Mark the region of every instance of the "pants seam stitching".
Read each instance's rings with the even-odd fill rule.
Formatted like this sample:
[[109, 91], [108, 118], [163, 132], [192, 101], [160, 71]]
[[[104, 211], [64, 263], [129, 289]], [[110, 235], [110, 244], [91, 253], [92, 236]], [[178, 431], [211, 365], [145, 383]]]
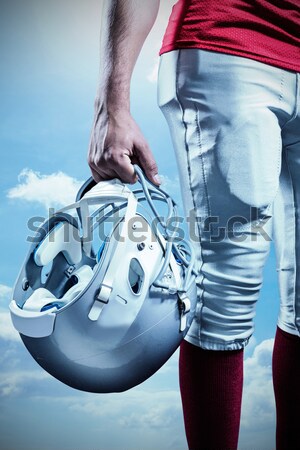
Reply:
[[211, 215], [211, 209], [209, 200], [208, 191], [207, 181], [205, 167], [203, 153], [202, 148], [203, 150], [202, 144], [201, 133], [201, 129], [199, 117], [199, 110], [197, 107], [196, 103], [194, 103], [194, 107], [196, 112], [196, 124], [198, 139], [198, 143], [200, 151], [199, 157], [201, 161], [202, 174], [205, 188], [205, 193], [207, 205], [207, 213], [209, 218]]
[[[296, 73], [295, 76], [296, 76], [295, 95], [295, 103], [293, 111], [292, 111], [290, 119], [289, 119], [284, 123], [282, 127], [282, 131], [284, 131], [284, 128], [296, 118], [298, 114], [298, 105], [299, 87], [299, 74]], [[283, 97], [283, 92], [280, 99], [279, 97], [280, 102], [281, 101]], [[283, 82], [283, 78], [282, 76], [282, 80]], [[283, 85], [282, 83], [282, 87], [283, 89]], [[284, 70], [283, 73], [284, 75]]]
[[[293, 314], [294, 324], [297, 330], [298, 328], [296, 322], [297, 315], [296, 312], [296, 294], [297, 278], [297, 274], [296, 253], [296, 245], [293, 245], [293, 252], [294, 270], [293, 291], [294, 297], [294, 301], [292, 305], [293, 307]], [[286, 150], [284, 156], [286, 160], [287, 167], [290, 177], [292, 189], [293, 199], [295, 203], [295, 192], [294, 185], [289, 166], [289, 162], [288, 153]], [[295, 222], [296, 218], [294, 213], [294, 242], [296, 242], [296, 227]], [[294, 210], [295, 212], [295, 207]]]
[[[179, 91], [178, 87], [179, 67], [181, 52], [179, 49], [178, 53], [176, 67], [176, 75], [175, 82], [176, 98], [180, 107], [182, 115], [182, 122], [184, 125], [185, 131], [184, 135], [184, 139], [186, 154], [188, 174], [188, 181], [192, 199], [193, 205], [195, 212], [197, 211], [197, 207], [196, 202], [194, 196], [194, 191], [192, 187], [191, 176], [191, 166], [189, 154], [189, 150], [186, 137], [187, 130], [187, 126], [184, 117], [184, 109], [180, 99]], [[201, 231], [198, 220], [197, 225], [198, 228], [201, 257], [202, 262], [199, 268], [200, 279], [201, 295], [199, 299], [201, 304], [199, 310], [199, 319], [201, 323], [202, 312], [204, 300], [204, 291], [203, 286], [204, 276], [201, 271], [203, 264], [203, 258], [201, 242]], [[199, 341], [201, 338], [201, 326], [199, 326]]]

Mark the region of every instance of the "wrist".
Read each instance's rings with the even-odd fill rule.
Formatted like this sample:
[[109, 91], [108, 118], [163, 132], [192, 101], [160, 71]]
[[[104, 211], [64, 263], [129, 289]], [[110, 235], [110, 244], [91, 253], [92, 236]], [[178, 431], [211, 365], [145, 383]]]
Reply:
[[129, 101], [125, 102], [126, 101], [112, 101], [108, 99], [104, 99], [99, 97], [97, 97], [94, 104], [95, 110], [95, 116], [104, 115], [116, 120], [131, 115], [130, 110], [130, 105]]
[[122, 117], [130, 115], [130, 107], [129, 102], [107, 102], [106, 108], [107, 114], [109, 117], [114, 118]]
[[106, 92], [106, 106], [108, 111], [112, 114], [123, 112], [128, 113], [130, 110], [130, 93], [128, 85], [125, 86], [120, 83], [114, 83], [108, 85]]
[[130, 114], [130, 101], [129, 97], [120, 95], [121, 96], [114, 95], [110, 93], [105, 95], [101, 94], [96, 96], [94, 104], [95, 114], [101, 114], [103, 113], [112, 116], [126, 115]]

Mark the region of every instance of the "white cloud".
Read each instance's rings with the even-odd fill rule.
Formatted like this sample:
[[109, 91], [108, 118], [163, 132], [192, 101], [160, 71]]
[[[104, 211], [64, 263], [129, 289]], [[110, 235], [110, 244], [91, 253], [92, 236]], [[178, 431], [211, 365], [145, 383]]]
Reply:
[[118, 421], [121, 426], [136, 428], [152, 428], [156, 429], [163, 428], [172, 428], [175, 422], [177, 422], [181, 416], [181, 405], [178, 391], [166, 391], [164, 392], [157, 392], [153, 393], [139, 392], [138, 400], [139, 402], [139, 406], [136, 411], [131, 407], [131, 413], [122, 416]]
[[12, 292], [12, 288], [4, 284], [0, 284], [0, 338], [1, 338], [7, 341], [20, 341], [19, 335], [13, 326], [11, 321], [10, 314], [8, 310], [8, 305], [10, 301]]
[[256, 346], [257, 346], [257, 340], [254, 334], [250, 338], [249, 342], [244, 351], [244, 358], [246, 359], [251, 355], [252, 355], [254, 351]]
[[0, 300], [4, 299], [8, 299], [6, 298], [10, 297], [12, 290], [12, 288], [6, 285], [0, 284]]
[[113, 421], [115, 425], [123, 428], [130, 429], [151, 429], [155, 430], [160, 429], [170, 429], [174, 428], [174, 432], [179, 423], [182, 425], [182, 417], [180, 395], [178, 390], [164, 390], [154, 389], [148, 390], [138, 387], [122, 393], [103, 395], [85, 394], [80, 393], [76, 396], [67, 396], [59, 397], [55, 396], [43, 397], [35, 397], [38, 399], [62, 404], [71, 411], [95, 418], [99, 417], [108, 422]]
[[168, 192], [168, 193], [176, 198], [180, 198], [181, 193], [180, 190], [180, 184], [178, 175], [177, 175], [172, 179], [166, 175], [162, 174], [159, 174], [159, 175], [161, 179], [161, 185], [162, 189]]
[[[10, 189], [7, 193], [8, 199], [21, 200], [27, 202], [42, 204], [46, 209], [53, 208], [59, 208], [67, 205], [75, 201], [76, 194], [83, 182], [72, 177], [62, 172], [58, 172], [47, 175], [42, 174], [29, 169], [23, 169], [18, 178], [18, 184]], [[175, 197], [180, 197], [180, 185], [178, 176], [171, 180], [167, 175], [159, 174], [162, 182], [162, 188], [166, 190]], [[5, 293], [5, 286], [0, 287], [0, 296], [2, 295], [1, 292]]]
[[[49, 405], [49, 409], [53, 408], [67, 410], [67, 415], [76, 421], [76, 417], [87, 418], [91, 427], [97, 426], [97, 434], [100, 425], [102, 448], [128, 448], [135, 450], [142, 448], [146, 450], [152, 450], [153, 448], [178, 450], [186, 447], [179, 390], [162, 390], [153, 386], [149, 389], [149, 384], [135, 388], [123, 393], [99, 395], [78, 392], [70, 396], [41, 396], [34, 399], [41, 404]], [[123, 443], [118, 439], [122, 435]]]
[[9, 373], [5, 373], [0, 375], [0, 395], [3, 397], [15, 395], [20, 394], [21, 391], [24, 390], [25, 386], [31, 386], [36, 384], [36, 382], [42, 381], [50, 377], [45, 371], [38, 370], [24, 371], [20, 370], [15, 372]]
[[274, 339], [269, 339], [262, 342], [256, 346], [251, 357], [246, 358], [244, 367], [245, 373], [242, 413], [242, 427], [246, 430], [255, 432], [260, 429], [267, 429], [273, 427], [275, 422], [275, 405], [272, 382], [272, 354]]
[[178, 372], [178, 366], [179, 352], [179, 348], [178, 348], [166, 363], [161, 367], [159, 371], [159, 375], [168, 374], [177, 374]]
[[19, 334], [15, 329], [12, 324], [9, 312], [2, 312], [1, 310], [0, 315], [0, 338], [4, 339], [4, 340], [20, 342], [20, 338]]
[[48, 209], [52, 207], [57, 208], [64, 206], [74, 201], [77, 192], [82, 183], [82, 182], [62, 172], [58, 172], [47, 175], [43, 175], [30, 169], [24, 169], [19, 175], [17, 185], [9, 190], [6, 196], [11, 199], [17, 199], [29, 202], [33, 202], [41, 204]]
[[159, 58], [159, 53], [162, 43], [163, 38], [168, 22], [172, 7], [176, 0], [165, 0], [162, 2], [160, 2], [160, 8], [155, 23], [146, 40], [144, 45], [140, 56], [137, 63], [137, 67], [143, 70], [146, 69], [146, 78], [148, 82], [152, 83], [156, 83], [158, 74]]
[[[0, 335], [3, 344], [1, 363], [4, 371], [0, 375], [0, 396], [5, 397], [16, 396], [20, 397], [30, 392], [32, 398], [59, 404], [69, 409], [70, 414], [82, 414], [95, 420], [100, 417], [103, 422], [109, 425], [113, 423], [120, 429], [126, 430], [129, 437], [135, 433], [156, 435], [162, 430], [168, 438], [172, 437], [172, 444], [181, 442], [184, 447], [184, 436], [180, 395], [179, 390], [175, 383], [178, 377], [178, 350], [158, 373], [144, 384], [121, 394], [97, 395], [77, 392], [68, 388], [54, 379], [41, 368], [34, 369], [35, 363], [25, 350], [21, 353], [21, 346], [16, 346], [16, 341], [21, 342], [18, 333], [13, 329], [8, 311], [0, 310]], [[245, 369], [241, 427], [239, 446], [241, 450], [249, 448], [249, 438], [256, 448], [267, 450], [273, 446], [275, 433], [275, 405], [272, 384], [271, 362], [274, 339], [269, 339], [257, 344], [253, 337], [251, 344], [252, 350], [250, 356], [246, 357], [244, 365]], [[11, 288], [0, 283], [0, 299], [8, 299], [11, 293]], [[162, 391], [162, 386], [166, 381], [168, 376], [168, 387]], [[166, 443], [160, 448], [170, 448]]]
[[[27, 396], [30, 392], [30, 397], [39, 403], [52, 404], [55, 409], [67, 408], [71, 417], [75, 418], [81, 416], [88, 417], [92, 425], [101, 421], [104, 434], [103, 438], [107, 443], [112, 439], [111, 426], [125, 434], [129, 443], [135, 435], [140, 443], [144, 435], [153, 440], [145, 442], [145, 450], [159, 447], [158, 436], [162, 439], [160, 448], [184, 448], [185, 443], [180, 396], [177, 386], [162, 389], [159, 374], [142, 385], [120, 394], [97, 395], [75, 391], [58, 382], [41, 369], [34, 370], [34, 362], [28, 357], [26, 357], [28, 368], [23, 369], [25, 358], [21, 358], [16, 367], [12, 367], [0, 375], [0, 393], [4, 397]], [[245, 359], [245, 379], [242, 414], [241, 434], [239, 446], [241, 450], [249, 449], [250, 439], [253, 447], [265, 450], [272, 448], [275, 431], [275, 409], [273, 397], [271, 377], [271, 359], [273, 340], [265, 340], [255, 347], [251, 356]], [[166, 375], [170, 377], [168, 385], [178, 377], [177, 366], [178, 351], [167, 364], [166, 373], [162, 372], [162, 380]], [[12, 360], [21, 353], [16, 348], [6, 357]]]
[[[83, 415], [94, 421], [100, 419], [104, 427], [110, 427], [112, 423], [120, 433], [126, 433], [127, 439], [135, 433], [139, 440], [144, 435], [153, 439], [145, 444], [145, 449], [158, 447], [154, 436], [162, 436], [160, 448], [185, 448], [185, 443], [180, 396], [178, 387], [161, 389], [161, 383], [166, 374], [170, 377], [169, 384], [177, 380], [178, 374], [177, 363], [178, 351], [174, 356], [160, 372], [162, 377], [159, 381], [159, 374], [140, 386], [121, 394], [98, 395], [86, 394], [71, 397], [53, 398], [44, 397], [44, 400], [64, 405], [71, 413]], [[268, 450], [273, 447], [275, 416], [275, 408], [273, 398], [271, 376], [271, 359], [273, 340], [266, 340], [255, 346], [252, 355], [245, 359], [245, 380], [240, 445], [238, 449], [249, 450], [249, 441], [253, 447], [263, 450]], [[111, 439], [108, 433], [103, 439]], [[164, 442], [164, 438], [168, 439], [169, 444]]]

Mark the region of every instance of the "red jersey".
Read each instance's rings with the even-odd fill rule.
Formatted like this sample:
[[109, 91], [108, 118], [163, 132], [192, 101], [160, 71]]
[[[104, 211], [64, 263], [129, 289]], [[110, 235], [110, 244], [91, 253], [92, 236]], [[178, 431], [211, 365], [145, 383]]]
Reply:
[[300, 72], [300, 0], [178, 0], [173, 7], [161, 49], [160, 54], [176, 49], [187, 48], [196, 48], [241, 56], [257, 60], [281, 68]]

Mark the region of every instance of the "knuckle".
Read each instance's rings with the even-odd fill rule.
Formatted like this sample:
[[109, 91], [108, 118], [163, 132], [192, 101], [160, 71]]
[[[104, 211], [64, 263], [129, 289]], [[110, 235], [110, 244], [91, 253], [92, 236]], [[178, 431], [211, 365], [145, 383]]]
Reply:
[[88, 157], [88, 165], [92, 171], [93, 170], [96, 168], [96, 164], [95, 164], [93, 159], [89, 159]]
[[97, 167], [101, 165], [102, 163], [102, 155], [98, 154], [94, 156], [93, 160], [93, 164]]
[[117, 156], [115, 152], [110, 150], [109, 150], [105, 152], [103, 156], [104, 156], [104, 160], [106, 163], [115, 164], [117, 161]]
[[106, 153], [105, 154], [105, 161], [110, 165], [117, 166], [115, 165], [121, 166], [119, 165], [124, 165], [124, 163], [126, 160], [127, 155], [124, 153], [126, 152], [121, 149], [112, 149]]
[[89, 165], [93, 165], [94, 161], [94, 154], [90, 152], [87, 154], [87, 161]]

